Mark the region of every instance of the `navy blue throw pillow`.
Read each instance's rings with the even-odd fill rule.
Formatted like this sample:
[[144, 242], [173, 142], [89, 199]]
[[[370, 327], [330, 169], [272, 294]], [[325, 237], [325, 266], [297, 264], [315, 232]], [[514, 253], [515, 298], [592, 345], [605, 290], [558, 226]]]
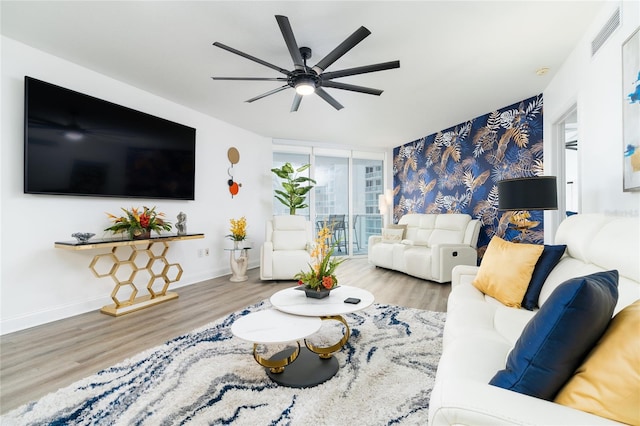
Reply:
[[521, 304], [522, 307], [528, 310], [535, 310], [538, 306], [538, 299], [544, 283], [551, 271], [557, 264], [563, 255], [566, 249], [566, 245], [544, 245], [543, 251], [536, 264], [528, 287]]
[[612, 270], [593, 274], [568, 280], [558, 286], [526, 326], [508, 357], [505, 369], [497, 372], [490, 382], [492, 385], [546, 400], [553, 400], [561, 388], [574, 372], [604, 332], [610, 322], [618, 296], [618, 271]]

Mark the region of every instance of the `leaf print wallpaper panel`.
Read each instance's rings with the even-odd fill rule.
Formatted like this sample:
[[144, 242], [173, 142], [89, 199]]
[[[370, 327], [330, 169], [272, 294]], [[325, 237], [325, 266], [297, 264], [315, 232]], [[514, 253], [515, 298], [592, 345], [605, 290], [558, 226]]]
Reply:
[[[497, 182], [503, 179], [543, 175], [543, 99], [541, 94], [398, 147], [394, 148], [393, 170], [394, 180], [394, 223], [406, 213], [466, 213], [483, 222], [477, 247], [481, 258], [492, 236], [497, 235], [510, 241], [520, 232], [508, 226], [508, 219], [514, 212], [498, 212], [498, 199]], [[543, 243], [543, 215], [541, 211], [531, 211], [531, 220], [539, 221], [540, 225], [529, 232], [525, 241], [532, 243]]]

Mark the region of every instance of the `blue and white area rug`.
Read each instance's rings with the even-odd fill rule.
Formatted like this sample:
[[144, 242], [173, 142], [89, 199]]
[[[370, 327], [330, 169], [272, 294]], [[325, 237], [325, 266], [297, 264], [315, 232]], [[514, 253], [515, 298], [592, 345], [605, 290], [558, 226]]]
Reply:
[[[441, 351], [442, 333], [446, 314], [387, 305], [375, 304], [365, 310], [345, 316], [352, 334], [344, 348], [334, 355], [339, 362], [339, 371], [333, 378], [316, 387], [300, 389], [283, 387], [273, 383], [251, 355], [252, 345], [233, 336], [229, 328], [236, 319], [251, 312], [272, 307], [267, 300], [130, 358], [114, 366], [14, 410], [0, 418], [1, 425], [215, 425], [221, 424], [254, 425], [357, 425], [426, 424], [429, 400]], [[327, 325], [329, 334], [335, 332]]]

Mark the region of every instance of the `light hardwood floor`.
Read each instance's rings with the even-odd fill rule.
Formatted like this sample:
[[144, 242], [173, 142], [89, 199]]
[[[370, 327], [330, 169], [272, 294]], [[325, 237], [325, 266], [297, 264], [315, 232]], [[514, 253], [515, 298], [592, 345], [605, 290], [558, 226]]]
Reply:
[[[258, 268], [248, 271], [249, 281], [234, 284], [225, 276], [176, 289], [179, 298], [150, 308], [115, 318], [94, 311], [0, 337], [0, 412], [3, 413], [113, 365], [146, 349], [156, 346], [242, 308], [269, 298], [275, 291], [295, 285], [293, 281], [262, 282], [259, 278]], [[343, 263], [338, 269], [338, 278], [341, 284], [366, 288], [375, 295], [376, 303], [397, 305], [434, 311], [445, 311], [451, 284], [440, 284], [422, 280], [397, 272], [374, 267], [362, 258], [354, 258]]]

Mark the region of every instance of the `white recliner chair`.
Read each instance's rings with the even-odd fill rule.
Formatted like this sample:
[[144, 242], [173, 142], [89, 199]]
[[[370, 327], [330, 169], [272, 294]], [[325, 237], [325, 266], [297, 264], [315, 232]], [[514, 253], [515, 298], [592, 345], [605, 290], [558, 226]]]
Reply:
[[310, 252], [314, 243], [311, 223], [302, 216], [291, 215], [273, 216], [273, 219], [266, 222], [265, 244], [261, 247], [260, 258], [260, 280], [293, 280], [295, 274], [308, 269], [311, 262]]

